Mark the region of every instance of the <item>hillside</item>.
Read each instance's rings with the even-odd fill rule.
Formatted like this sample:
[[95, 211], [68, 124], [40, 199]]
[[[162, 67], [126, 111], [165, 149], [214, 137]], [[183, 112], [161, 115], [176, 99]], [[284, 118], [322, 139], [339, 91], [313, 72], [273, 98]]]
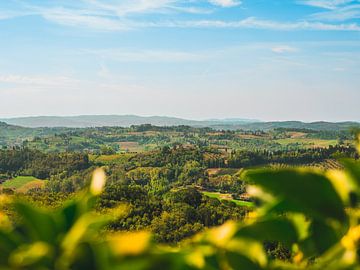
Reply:
[[345, 122], [327, 122], [323, 121], [307, 123], [299, 121], [279, 121], [277, 122], [268, 122], [246, 123], [238, 125], [234, 125], [233, 128], [236, 128], [250, 130], [271, 130], [279, 128], [300, 129], [308, 129], [320, 131], [325, 131], [348, 130], [354, 127], [360, 128], [360, 122], [353, 122], [349, 121]]
[[46, 116], [28, 117], [1, 119], [0, 120], [8, 124], [18, 126], [35, 128], [42, 127], [62, 127], [75, 128], [98, 127], [111, 126], [124, 127], [128, 127], [132, 125], [136, 125], [149, 124], [157, 126], [176, 126], [183, 125], [195, 127], [210, 127], [216, 129], [229, 129], [234, 130], [238, 129], [253, 130], [272, 130], [278, 128], [307, 129], [318, 130], [347, 130], [353, 127], [360, 127], [360, 123], [356, 122], [327, 122], [323, 121], [308, 123], [297, 121], [287, 121], [265, 122], [261, 122], [257, 120], [249, 119], [214, 119], [201, 121], [184, 119], [180, 118], [161, 116], [153, 116], [147, 117], [132, 115], [84, 115], [80, 116]]
[[14, 138], [20, 135], [25, 137], [34, 132], [30, 129], [18, 126], [10, 125], [6, 123], [2, 122], [0, 122], [0, 146], [5, 145], [8, 143], [11, 137], [14, 142]]
[[203, 127], [207, 127], [217, 125], [238, 125], [240, 124], [256, 122], [258, 120], [242, 119], [223, 119], [225, 120], [217, 119], [201, 121], [183, 119], [174, 117], [158, 116], [151, 116], [147, 117], [132, 115], [82, 115], [80, 116], [46, 116], [26, 117], [3, 119], [0, 120], [9, 124], [22, 126], [25, 127], [88, 127], [115, 126], [128, 127], [132, 125], [136, 125], [149, 124], [159, 126], [175, 126], [182, 125]]
[[46, 136], [53, 135], [57, 133], [62, 133], [68, 130], [67, 128], [32, 128], [16, 125], [6, 123], [0, 121], [0, 146], [13, 145], [21, 145], [23, 141], [27, 140], [31, 140], [37, 136]]

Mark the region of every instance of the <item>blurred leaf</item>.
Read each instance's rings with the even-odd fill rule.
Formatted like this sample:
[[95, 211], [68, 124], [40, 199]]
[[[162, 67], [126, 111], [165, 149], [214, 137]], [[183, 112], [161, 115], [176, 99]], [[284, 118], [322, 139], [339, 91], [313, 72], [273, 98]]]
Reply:
[[6, 206], [7, 205], [11, 203], [12, 201], [11, 197], [7, 195], [1, 194], [0, 195], [0, 207]]
[[149, 232], [135, 232], [133, 233], [121, 233], [110, 238], [110, 246], [113, 252], [117, 255], [123, 255], [121, 256], [130, 255], [138, 255], [146, 251], [150, 244], [150, 242], [151, 236]]
[[198, 248], [196, 249], [195, 249], [191, 252], [185, 257], [186, 262], [191, 266], [193, 266], [196, 268], [202, 269], [206, 265], [205, 256], [204, 252], [200, 249]]
[[311, 224], [309, 229], [310, 233], [309, 238], [308, 238], [300, 244], [301, 249], [307, 257], [320, 255], [322, 254], [338, 242], [341, 238], [341, 233], [329, 225], [324, 222], [315, 220]]
[[65, 231], [68, 231], [75, 222], [79, 216], [80, 212], [79, 214], [78, 206], [75, 202], [71, 202], [67, 204], [62, 208], [61, 213], [63, 218], [64, 226]]
[[52, 251], [51, 247], [47, 244], [43, 242], [34, 242], [33, 244], [25, 245], [20, 246], [19, 248], [10, 255], [9, 260], [10, 265], [11, 265], [16, 268], [19, 267], [23, 267], [28, 266], [32, 264], [34, 264], [44, 259], [49, 256]]
[[88, 213], [81, 216], [73, 225], [69, 231], [64, 237], [63, 242], [62, 240], [61, 246], [66, 252], [69, 255], [74, 251], [76, 247], [83, 239], [87, 235], [91, 233], [93, 234], [95, 231], [99, 231], [100, 228], [106, 224], [106, 219], [97, 217], [91, 213]]
[[208, 231], [205, 236], [208, 241], [218, 246], [222, 247], [227, 244], [230, 239], [234, 236], [237, 230], [237, 225], [234, 221], [229, 221], [216, 228], [213, 228]]
[[295, 227], [296, 228], [299, 239], [300, 240], [306, 239], [309, 235], [309, 229], [311, 222], [311, 221], [306, 218], [303, 214], [287, 214], [287, 216], [286, 217], [291, 220], [292, 220], [293, 224]]
[[105, 265], [98, 264], [97, 257], [98, 257], [97, 250], [94, 250], [92, 245], [88, 243], [82, 243], [80, 244], [79, 244], [74, 252], [73, 257], [76, 258], [71, 264], [71, 269], [88, 269], [86, 270], [105, 269]]
[[[246, 258], [250, 263], [251, 261], [254, 268], [249, 268], [250, 269], [257, 269], [261, 266], [264, 267], [267, 263], [267, 258], [264, 251], [262, 242], [260, 242], [244, 238], [235, 238], [228, 243], [226, 247], [227, 252], [231, 255], [232, 265], [236, 260], [235, 254], [239, 255], [239, 260], [247, 264], [243, 259]], [[244, 268], [249, 269], [245, 267], [244, 267]], [[234, 268], [237, 269], [239, 268]]]
[[97, 196], [101, 194], [104, 188], [106, 181], [106, 175], [103, 169], [99, 168], [93, 172], [93, 174], [92, 181], [90, 187], [90, 193], [95, 196]]
[[356, 161], [348, 159], [344, 159], [340, 162], [344, 165], [346, 172], [351, 176], [351, 180], [352, 178], [354, 184], [358, 190], [359, 192], [360, 186], [360, 165], [359, 161]]
[[291, 221], [284, 219], [271, 219], [273, 220], [268, 220], [257, 222], [253, 224], [240, 228], [235, 235], [235, 237], [247, 237], [261, 241], [275, 241], [280, 242], [286, 245], [290, 248], [292, 244], [298, 241], [299, 237], [296, 229], [294, 225]]
[[263, 169], [248, 171], [245, 176], [245, 178], [260, 186], [284, 202], [281, 206], [283, 211], [293, 211], [300, 212], [313, 217], [314, 218], [332, 218], [341, 221], [345, 221], [346, 217], [342, 200], [330, 181], [323, 175], [310, 170], [298, 169], [270, 170], [272, 169]]
[[353, 184], [350, 178], [346, 172], [342, 170], [330, 170], [326, 172], [326, 175], [331, 182], [346, 205], [349, 205], [350, 199], [350, 195], [353, 189]]
[[12, 223], [10, 221], [9, 217], [4, 213], [0, 211], [0, 228], [9, 230], [10, 229], [12, 228]]
[[4, 263], [7, 262], [8, 258], [8, 257], [12, 252], [14, 250], [20, 245], [21, 241], [21, 240], [16, 237], [15, 233], [7, 231], [1, 231], [0, 229], [0, 263]]
[[255, 270], [260, 270], [263, 268], [256, 264], [248, 258], [237, 253], [233, 252], [227, 252], [226, 255], [227, 260], [229, 264], [234, 270], [238, 269]]
[[48, 212], [36, 209], [32, 206], [24, 202], [15, 202], [14, 205], [15, 209], [22, 218], [22, 222], [26, 225], [25, 230], [27, 231], [34, 241], [41, 241], [55, 244], [54, 243], [57, 241], [58, 232], [57, 231], [57, 225], [52, 215]]

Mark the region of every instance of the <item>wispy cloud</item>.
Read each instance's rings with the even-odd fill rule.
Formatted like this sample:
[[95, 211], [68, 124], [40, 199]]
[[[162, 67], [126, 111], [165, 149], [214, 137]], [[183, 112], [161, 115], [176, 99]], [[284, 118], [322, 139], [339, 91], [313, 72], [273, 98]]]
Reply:
[[40, 10], [40, 15], [45, 19], [52, 22], [62, 25], [68, 26], [77, 27], [89, 28], [95, 30], [112, 31], [116, 31], [127, 30], [131, 27], [129, 24], [122, 22], [122, 20], [112, 18], [104, 16], [95, 15], [85, 10], [73, 10], [61, 8], [53, 8], [53, 9]]
[[[90, 89], [98, 91], [113, 92], [131, 93], [145, 88], [137, 82], [133, 82], [131, 79], [120, 76], [115, 76], [108, 70], [104, 72], [100, 70], [98, 77], [94, 76], [93, 78], [85, 80], [62, 75], [44, 75], [22, 74], [6, 74], [0, 75], [0, 93], [7, 93], [12, 95], [16, 94], [35, 93], [39, 93], [39, 92], [56, 95], [58, 93], [67, 93], [70, 97], [74, 91], [86, 91]], [[98, 80], [106, 75], [106, 81]]]
[[301, 0], [297, 2], [301, 4], [327, 9], [335, 9], [339, 7], [347, 4], [359, 2], [360, 1], [354, 0]]
[[317, 12], [309, 16], [310, 20], [325, 21], [346, 21], [360, 18], [360, 0], [299, 0], [298, 2], [299, 4], [311, 6], [326, 9], [326, 11]]
[[250, 17], [245, 19], [237, 21], [211, 20], [204, 20], [182, 21], [160, 22], [154, 23], [138, 24], [138, 26], [147, 27], [168, 27], [191, 28], [245, 28], [254, 29], [275, 30], [279, 31], [302, 30], [334, 31], [360, 31], [360, 27], [357, 23], [339, 24], [332, 24], [320, 22], [303, 21], [295, 22], [281, 22], [277, 21], [265, 20], [258, 19], [254, 17]]
[[296, 52], [299, 50], [296, 48], [291, 46], [285, 45], [281, 45], [273, 47], [272, 46], [271, 50], [276, 53], [280, 54], [287, 53], [291, 53]]
[[114, 1], [110, 1], [104, 2], [106, 1], [92, 0], [83, 0], [87, 5], [88, 8], [98, 10], [107, 11], [118, 16], [125, 16], [130, 14], [139, 13], [164, 12], [162, 11], [176, 7], [176, 0], [136, 0]]
[[350, 5], [342, 7], [339, 7], [328, 11], [316, 13], [312, 15], [311, 16], [312, 19], [320, 20], [333, 21], [344, 21], [349, 20], [356, 19], [360, 18], [360, 4], [356, 4], [358, 5]]
[[[159, 16], [162, 15], [168, 15], [173, 12], [184, 13], [207, 13], [211, 12], [211, 7], [228, 8], [240, 5], [243, 1], [235, 0], [207, 0], [208, 8], [197, 5], [201, 0], [127, 0], [119, 1], [83, 0], [80, 2], [67, 2], [61, 6], [55, 6], [50, 4], [41, 6], [22, 5], [23, 11], [22, 15], [29, 14], [40, 16], [46, 20], [57, 24], [71, 27], [75, 27], [99, 31], [124, 31], [132, 29], [145, 28], [228, 28], [240, 29], [243, 28], [281, 31], [304, 30], [331, 31], [360, 31], [360, 27], [358, 23], [354, 22], [344, 23], [329, 23], [325, 22], [326, 18], [333, 20], [343, 21], [349, 18], [355, 18], [359, 17], [359, 5], [354, 5], [354, 3], [360, 3], [360, 0], [303, 0], [297, 3], [325, 8], [330, 11], [314, 14], [309, 18], [296, 21], [276, 21], [249, 17], [239, 20], [222, 20], [210, 19], [202, 20], [200, 19], [188, 20], [178, 18], [169, 20], [169, 16]], [[155, 19], [153, 16], [151, 19], [145, 16], [138, 16], [145, 13], [152, 13], [161, 14]], [[0, 13], [0, 17], [7, 18], [10, 16], [17, 16], [13, 13]]]
[[[0, 13], [0, 19], [7, 19], [11, 17], [31, 15], [36, 15], [41, 17], [48, 21], [58, 24], [67, 26], [85, 28], [102, 31], [121, 31], [130, 29], [136, 27], [138, 16], [136, 21], [133, 16], [148, 14], [160, 14], [164, 15], [174, 13], [204, 14], [208, 14], [213, 11], [209, 8], [200, 7], [190, 4], [198, 1], [190, 1], [186, 6], [183, 0], [125, 0], [121, 1], [81, 0], [83, 1], [65, 2], [60, 5], [32, 5], [28, 3], [21, 5], [21, 13], [11, 11]], [[235, 4], [234, 1], [224, 0], [227, 2]]]
[[209, 1], [211, 4], [223, 7], [231, 7], [238, 6], [242, 4], [242, 2], [237, 0], [209, 0]]
[[10, 11], [4, 10], [0, 10], [0, 20], [5, 20], [14, 18], [24, 16], [30, 15], [34, 14], [32, 12], [24, 11], [18, 11], [8, 10]]
[[92, 0], [83, 0], [80, 2], [69, 2], [60, 6], [49, 6], [25, 5], [29, 9], [38, 12], [38, 14], [44, 17], [48, 11], [52, 12], [61, 10], [64, 13], [76, 14], [80, 16], [99, 17], [107, 18], [112, 20], [119, 19], [123, 19], [137, 15], [154, 14], [185, 13], [197, 13], [202, 14], [211, 12], [211, 9], [202, 8], [192, 4], [198, 2], [197, 0], [193, 1], [173, 0], [126, 0], [118, 1], [114, 0], [110, 1]]
[[4, 75], [0, 75], [0, 83], [15, 84], [26, 85], [47, 86], [59, 86], [64, 87], [62, 86], [72, 85], [76, 84], [79, 81], [75, 79], [70, 77], [64, 76], [40, 76], [12, 74], [6, 74]]
[[113, 49], [105, 49], [101, 50], [83, 50], [81, 53], [89, 54], [94, 55], [102, 59], [115, 61], [120, 62], [176, 62], [187, 62], [202, 61], [210, 59], [210, 55], [205, 53], [201, 53], [181, 51], [159, 50], [139, 50]]

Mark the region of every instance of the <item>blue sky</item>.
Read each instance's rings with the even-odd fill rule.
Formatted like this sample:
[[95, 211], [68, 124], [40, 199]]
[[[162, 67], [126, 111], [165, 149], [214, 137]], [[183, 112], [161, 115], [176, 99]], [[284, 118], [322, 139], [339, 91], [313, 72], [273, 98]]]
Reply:
[[63, 0], [5, 0], [0, 2], [0, 117], [35, 115], [125, 114], [178, 116], [193, 119], [245, 117], [266, 120], [302, 120], [306, 121], [325, 120], [335, 121], [350, 120], [360, 121], [360, 0], [130, 0]]

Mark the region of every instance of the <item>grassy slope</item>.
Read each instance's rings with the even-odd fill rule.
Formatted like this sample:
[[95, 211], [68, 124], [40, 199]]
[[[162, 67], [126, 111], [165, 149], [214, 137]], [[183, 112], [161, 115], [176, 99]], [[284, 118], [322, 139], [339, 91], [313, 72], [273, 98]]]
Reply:
[[40, 180], [34, 177], [30, 176], [19, 176], [17, 177], [6, 181], [2, 184], [0, 186], [6, 188], [10, 188], [19, 189], [28, 184], [35, 181], [37, 182], [43, 180]]
[[320, 139], [304, 138], [285, 138], [287, 139], [283, 139], [273, 140], [276, 142], [280, 144], [285, 146], [289, 144], [296, 144], [296, 143], [300, 144], [304, 147], [311, 147], [309, 148], [318, 147], [327, 147], [330, 145], [335, 145], [339, 142], [336, 140], [324, 140]]
[[[222, 198], [221, 196], [222, 194], [215, 192], [208, 192], [204, 191], [203, 194], [209, 197], [214, 198], [221, 200], [226, 199], [224, 200], [228, 200], [226, 198]], [[253, 206], [255, 205], [251, 202], [244, 201], [231, 199], [229, 200], [240, 206], [254, 207]]]
[[91, 155], [90, 153], [89, 157], [91, 162], [99, 162], [105, 164], [119, 164], [128, 162], [129, 159], [134, 156], [134, 154], [130, 154], [126, 153], [127, 154], [123, 154], [105, 155]]

